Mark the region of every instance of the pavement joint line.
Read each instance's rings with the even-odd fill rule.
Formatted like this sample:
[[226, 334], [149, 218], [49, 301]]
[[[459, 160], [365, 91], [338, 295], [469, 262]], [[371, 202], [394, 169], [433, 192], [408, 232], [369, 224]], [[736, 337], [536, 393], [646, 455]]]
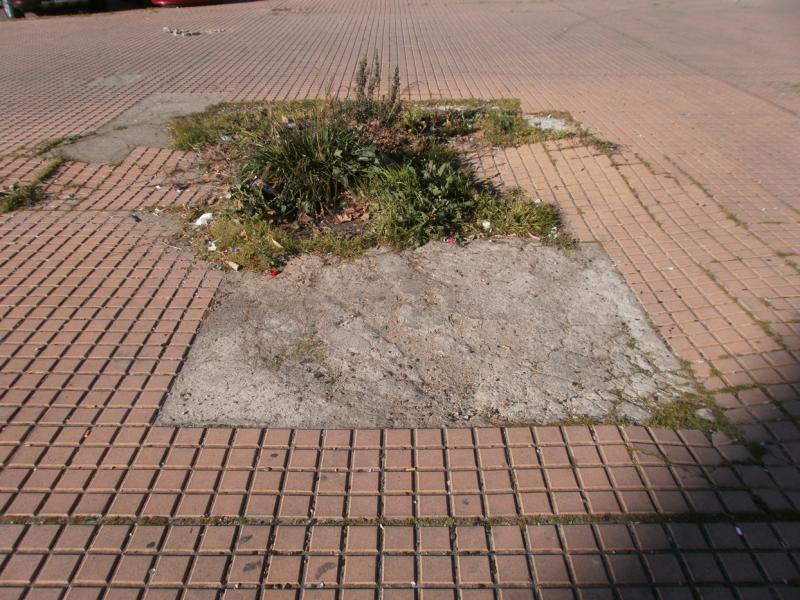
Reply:
[[748, 306], [744, 303], [720, 281], [718, 277], [709, 269], [703, 265], [697, 265], [719, 288], [723, 292], [747, 314], [759, 328], [785, 351], [790, 351], [782, 336], [771, 328], [768, 322], [758, 318]]
[[489, 527], [516, 525], [520, 527], [542, 525], [638, 524], [660, 524], [679, 523], [690, 524], [800, 522], [800, 511], [758, 512], [676, 513], [665, 514], [651, 513], [633, 513], [613, 515], [581, 515], [577, 514], [507, 517], [449, 517], [445, 518], [429, 517], [395, 518], [389, 517], [365, 518], [263, 518], [241, 517], [71, 517], [20, 517], [0, 515], [0, 525], [85, 525], [100, 526], [104, 525], [141, 526], [301, 526], [339, 526], [343, 527], [362, 526], [395, 527], [406, 526], [429, 527], [444, 526], [448, 527], [475, 526]]
[[[664, 153], [664, 158], [681, 174], [684, 176], [693, 184], [722, 211], [725, 213], [727, 218], [732, 218], [745, 229], [760, 242], [773, 250], [776, 256], [784, 261], [789, 266], [798, 271], [797, 264], [786, 255], [781, 252], [770, 247], [769, 243], [756, 233], [752, 231], [747, 222], [743, 221], [719, 201], [715, 195], [710, 191], [706, 185], [702, 183], [694, 176], [676, 162], [673, 158]], [[792, 205], [787, 206], [792, 210], [798, 212]]]

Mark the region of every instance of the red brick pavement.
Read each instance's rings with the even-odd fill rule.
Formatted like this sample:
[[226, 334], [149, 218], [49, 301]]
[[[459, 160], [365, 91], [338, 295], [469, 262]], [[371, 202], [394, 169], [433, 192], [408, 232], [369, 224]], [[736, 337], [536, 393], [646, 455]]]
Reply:
[[494, 429], [346, 430], [206, 429], [147, 427], [7, 426], [0, 445], [5, 466], [0, 481], [7, 518], [225, 518], [241, 516], [256, 521], [326, 519], [482, 519], [548, 518], [569, 515], [595, 516], [695, 514], [722, 515], [728, 513], [755, 515], [798, 510], [800, 497], [795, 471], [751, 464], [742, 447], [717, 436], [713, 444], [698, 432], [609, 426], [585, 426]]
[[414, 597], [487, 600], [497, 598], [603, 598], [791, 598], [796, 597], [795, 562], [800, 532], [795, 524], [775, 526], [764, 523], [725, 523], [703, 524], [634, 524], [502, 525], [489, 528], [476, 525], [427, 526], [255, 525], [3, 525], [1, 551], [11, 553], [1, 579], [7, 597], [35, 597], [102, 598], [137, 597], [142, 590], [145, 598], [217, 598], [224, 592], [224, 598], [377, 598], [410, 599]]
[[[651, 320], [738, 427], [742, 440], [657, 429], [582, 426], [459, 430], [315, 431], [153, 427], [155, 415], [212, 298], [220, 275], [162, 240], [170, 221], [145, 215], [148, 208], [196, 203], [209, 191], [201, 185], [175, 186], [171, 175], [195, 164], [193, 155], [139, 147], [118, 166], [64, 163], [46, 184], [48, 199], [41, 207], [0, 217], [0, 544], [0, 587], [4, 597], [218, 597], [318, 597], [476, 598], [649, 597], [794, 598], [800, 576], [797, 519], [800, 501], [800, 366], [798, 175], [800, 88], [800, 8], [785, 0], [740, 3], [700, 2], [389, 2], [292, 0], [0, 22], [0, 106], [0, 182], [29, 181], [47, 163], [29, 150], [49, 137], [93, 131], [151, 93], [221, 93], [230, 99], [318, 97], [346, 87], [357, 59], [377, 47], [386, 63], [398, 62], [412, 97], [519, 96], [527, 110], [565, 109], [623, 150], [610, 157], [568, 142], [512, 149], [484, 158], [484, 168], [561, 207], [579, 240], [601, 242], [641, 300]], [[188, 37], [170, 36], [164, 26], [221, 32]]]

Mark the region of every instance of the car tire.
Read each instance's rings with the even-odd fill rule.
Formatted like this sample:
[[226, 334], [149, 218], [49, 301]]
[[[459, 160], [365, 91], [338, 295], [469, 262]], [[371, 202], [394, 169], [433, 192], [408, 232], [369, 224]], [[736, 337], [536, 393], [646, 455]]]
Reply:
[[106, 0], [88, 0], [88, 8], [93, 12], [101, 12], [105, 10], [107, 6]]
[[23, 17], [23, 11], [16, 7], [12, 4], [11, 0], [2, 0], [3, 8], [4, 13], [8, 19], [14, 19]]

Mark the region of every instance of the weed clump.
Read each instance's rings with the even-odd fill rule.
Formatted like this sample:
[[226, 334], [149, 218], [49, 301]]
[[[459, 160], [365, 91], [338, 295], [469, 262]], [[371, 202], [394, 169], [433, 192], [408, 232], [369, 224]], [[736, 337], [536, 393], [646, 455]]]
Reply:
[[[739, 436], [734, 424], [725, 417], [722, 410], [708, 397], [701, 395], [690, 394], [678, 400], [665, 404], [660, 404], [652, 408], [652, 415], [646, 424], [650, 426], [674, 429], [687, 428], [703, 431], [708, 437], [715, 431], [719, 430], [735, 438]], [[700, 409], [705, 409], [712, 418], [711, 420], [701, 417]]]
[[256, 216], [289, 220], [302, 216], [314, 219], [337, 212], [341, 206], [345, 192], [358, 188], [379, 164], [375, 149], [364, 136], [360, 127], [354, 127], [344, 119], [317, 112], [307, 118], [276, 127], [272, 135], [256, 140], [253, 153], [240, 171], [241, 184], [236, 188], [236, 198], [247, 213]]
[[30, 183], [22, 185], [15, 184], [6, 189], [0, 189], [0, 214], [4, 214], [16, 210], [29, 208], [37, 204], [43, 200], [45, 195], [41, 185], [44, 181], [50, 178], [64, 161], [64, 157], [57, 157], [38, 172]]
[[490, 144], [500, 146], [512, 146], [527, 143], [529, 139], [533, 138], [536, 131], [519, 113], [509, 110], [497, 110], [482, 116], [482, 125], [484, 129], [486, 139]]
[[418, 164], [408, 163], [377, 171], [371, 187], [375, 200], [374, 209], [376, 213], [373, 224], [374, 229], [380, 238], [397, 247], [404, 248], [422, 244], [431, 239], [440, 238], [463, 232], [468, 224], [474, 219], [477, 202], [475, 179], [472, 170], [458, 161], [438, 161], [429, 159]]
[[30, 207], [36, 204], [42, 200], [43, 196], [41, 189], [38, 185], [23, 185], [21, 186], [13, 186], [6, 190], [0, 190], [0, 214], [2, 214], [16, 210]]
[[221, 180], [230, 186], [229, 202], [214, 209], [215, 217], [199, 242], [202, 256], [259, 270], [280, 267], [293, 255], [311, 251], [351, 257], [381, 243], [398, 248], [414, 247], [435, 239], [514, 234], [562, 243], [569, 239], [558, 234], [561, 224], [556, 208], [514, 191], [504, 190], [482, 179], [469, 162], [468, 148], [481, 144], [508, 145], [555, 138], [525, 121], [517, 101], [458, 101], [449, 104], [401, 101], [399, 68], [384, 82], [377, 53], [370, 65], [365, 57], [356, 68], [349, 98], [312, 102], [221, 104], [200, 113], [174, 119], [170, 125], [175, 148], [201, 151], [210, 163], [220, 165]]

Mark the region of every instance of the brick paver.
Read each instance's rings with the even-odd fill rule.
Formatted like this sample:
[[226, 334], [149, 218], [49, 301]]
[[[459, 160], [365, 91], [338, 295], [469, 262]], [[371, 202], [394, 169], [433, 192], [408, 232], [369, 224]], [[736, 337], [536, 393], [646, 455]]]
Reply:
[[[794, 598], [800, 578], [800, 429], [799, 209], [800, 9], [792, 2], [724, 3], [713, 0], [686, 2], [397, 2], [280, 0], [174, 10], [153, 10], [0, 22], [0, 107], [0, 182], [29, 181], [48, 163], [31, 149], [48, 138], [93, 131], [152, 93], [219, 93], [232, 100], [318, 97], [346, 88], [358, 58], [377, 47], [385, 63], [398, 63], [410, 97], [520, 97], [526, 110], [568, 109], [591, 130], [623, 146], [612, 157], [568, 141], [499, 151], [481, 158], [483, 169], [560, 206], [579, 240], [602, 243], [636, 293], [653, 323], [738, 428], [741, 440], [717, 433], [710, 441], [696, 432], [609, 426], [407, 430], [176, 429], [154, 426], [155, 417], [216, 289], [220, 275], [163, 240], [171, 221], [149, 209], [200, 203], [211, 190], [181, 176], [197, 164], [192, 154], [138, 147], [117, 166], [65, 162], [46, 183], [47, 201], [36, 209], [0, 216], [0, 585], [4, 597], [363, 598]], [[214, 33], [173, 37], [164, 26]]]
[[383, 597], [522, 598], [606, 597], [666, 598], [733, 597], [734, 590], [744, 591], [747, 598], [791, 598], [799, 572], [795, 559], [800, 531], [780, 523], [725, 523], [704, 525], [677, 523], [663, 524], [602, 524], [505, 526], [447, 525], [438, 526], [242, 525], [2, 525], [2, 551], [12, 553], [1, 579], [9, 598], [31, 593], [37, 597], [57, 597], [66, 590], [69, 597], [128, 595], [143, 587], [146, 597], [214, 597], [222, 589], [226, 597], [325, 598], [375, 598], [379, 587]]
[[212, 522], [240, 516], [254, 522], [364, 519], [377, 522], [387, 519], [476, 519], [493, 521], [536, 520], [576, 514], [604, 519], [627, 514], [650, 515], [760, 515], [800, 509], [800, 487], [781, 467], [755, 466], [743, 448], [719, 435], [711, 442], [697, 432], [610, 426], [582, 426], [493, 429], [407, 430], [307, 430], [205, 429], [146, 427], [8, 425], [0, 442], [5, 467], [0, 478], [6, 518], [194, 518]]

